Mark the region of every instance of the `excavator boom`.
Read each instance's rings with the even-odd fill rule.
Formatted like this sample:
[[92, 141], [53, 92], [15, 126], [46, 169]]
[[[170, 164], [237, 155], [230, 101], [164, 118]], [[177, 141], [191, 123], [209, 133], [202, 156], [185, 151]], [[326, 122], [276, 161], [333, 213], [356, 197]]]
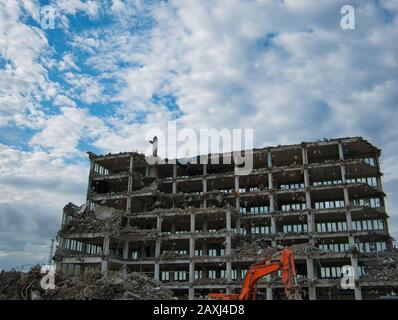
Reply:
[[209, 294], [209, 298], [220, 300], [256, 300], [256, 286], [258, 281], [265, 276], [277, 271], [281, 270], [283, 285], [284, 283], [286, 297], [289, 299], [298, 299], [299, 293], [299, 288], [296, 282], [296, 273], [293, 254], [289, 248], [285, 248], [280, 252], [281, 256], [280, 261], [271, 262], [272, 257], [261, 261], [252, 265], [247, 272], [243, 281], [241, 290], [239, 294], [231, 294], [215, 293]]

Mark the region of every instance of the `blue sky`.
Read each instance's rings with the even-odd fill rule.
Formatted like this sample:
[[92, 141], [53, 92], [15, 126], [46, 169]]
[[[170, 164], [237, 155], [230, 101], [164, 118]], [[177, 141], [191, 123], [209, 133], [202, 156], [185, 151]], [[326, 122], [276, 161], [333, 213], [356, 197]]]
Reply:
[[[195, 128], [254, 128], [256, 147], [334, 137], [363, 136], [383, 150], [382, 159], [383, 179], [390, 219], [390, 228], [394, 236], [398, 236], [398, 107], [398, 1], [296, 0], [207, 1], [75, 0], [42, 1], [32, 0], [0, 0], [0, 193], [0, 268], [28, 265], [47, 258], [50, 240], [57, 233], [63, 206], [70, 201], [83, 204], [88, 174], [87, 150], [102, 153], [136, 150], [145, 151], [144, 133], [152, 127], [164, 128], [169, 120], [177, 119], [179, 127]], [[356, 30], [341, 30], [340, 25], [340, 9], [345, 3], [355, 6]], [[55, 29], [42, 29], [39, 11], [46, 4], [55, 9]]]

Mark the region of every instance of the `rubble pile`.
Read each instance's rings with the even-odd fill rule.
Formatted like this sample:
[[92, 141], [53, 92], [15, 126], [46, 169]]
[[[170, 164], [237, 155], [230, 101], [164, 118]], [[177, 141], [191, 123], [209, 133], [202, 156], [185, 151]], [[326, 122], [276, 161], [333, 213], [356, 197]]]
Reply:
[[365, 267], [365, 271], [364, 278], [368, 280], [387, 281], [398, 281], [398, 250], [392, 250], [384, 253], [372, 254], [373, 256], [371, 260]]
[[265, 239], [261, 238], [253, 239], [245, 238], [240, 240], [237, 245], [236, 249], [232, 250], [231, 254], [232, 256], [247, 257], [265, 257], [274, 255], [278, 252], [277, 248], [270, 247], [268, 243]]
[[42, 290], [40, 283], [43, 276], [40, 266], [35, 266], [28, 272], [24, 272], [13, 270], [0, 272], [0, 300], [89, 300], [93, 299], [122, 300], [159, 300], [174, 299], [175, 297], [172, 292], [164, 288], [161, 283], [146, 276], [135, 272], [129, 274], [124, 277], [120, 274], [108, 279], [104, 279], [99, 272], [88, 272], [84, 273], [80, 276], [74, 276], [67, 278], [61, 273], [56, 273], [55, 278], [55, 289]]
[[85, 214], [79, 217], [73, 219], [63, 226], [59, 232], [60, 235], [70, 233], [86, 233], [109, 232], [115, 231], [120, 228], [122, 219], [122, 214], [115, 213], [109, 217], [102, 219], [96, 217], [94, 213], [86, 212]]
[[292, 251], [295, 256], [308, 257], [316, 257], [327, 253], [318, 248], [319, 247], [312, 246], [307, 243], [303, 243], [301, 244], [296, 244], [288, 247], [292, 250]]
[[[244, 257], [263, 257], [263, 258], [272, 256], [278, 253], [281, 249], [274, 247], [270, 247], [269, 242], [264, 238], [260, 238], [246, 237], [239, 240], [236, 249], [232, 250], [231, 255], [235, 256]], [[307, 243], [303, 243], [301, 244], [295, 244], [288, 247], [291, 249], [295, 256], [306, 257], [315, 257], [326, 254], [328, 252], [323, 251], [317, 247], [312, 246]]]
[[159, 258], [161, 261], [166, 260], [172, 260], [180, 258], [186, 258], [186, 255], [182, 255], [176, 252], [172, 251], [164, 250], [159, 257]]

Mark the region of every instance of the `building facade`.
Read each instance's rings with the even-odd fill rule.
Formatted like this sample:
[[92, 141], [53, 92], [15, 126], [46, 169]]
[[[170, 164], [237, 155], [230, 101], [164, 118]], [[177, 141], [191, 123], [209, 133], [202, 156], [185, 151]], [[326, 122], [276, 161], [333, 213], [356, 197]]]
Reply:
[[[68, 273], [78, 273], [87, 268], [97, 268], [106, 276], [113, 272], [143, 272], [157, 279], [181, 298], [196, 299], [204, 297], [210, 292], [238, 292], [247, 267], [265, 257], [259, 252], [252, 256], [242, 254], [238, 247], [261, 241], [262, 246], [276, 249], [287, 246], [300, 246], [306, 250], [296, 253], [296, 267], [305, 299], [368, 299], [389, 291], [394, 283], [366, 277], [366, 265], [383, 252], [392, 250], [392, 240], [390, 236], [380, 169], [380, 150], [361, 137], [353, 137], [265, 148], [253, 150], [253, 171], [248, 175], [236, 175], [233, 164], [222, 164], [222, 155], [212, 155], [208, 164], [170, 162], [149, 166], [143, 154], [131, 152], [98, 156], [89, 152], [90, 168], [86, 205], [79, 207], [70, 204], [65, 207], [56, 260], [58, 268]], [[258, 288], [269, 299], [283, 299], [283, 287], [277, 274], [259, 281]], [[345, 290], [339, 286], [342, 268], [347, 265], [353, 266], [354, 288]], [[90, 220], [86, 216], [91, 216], [94, 222], [90, 225]], [[97, 224], [103, 227], [94, 228]]]

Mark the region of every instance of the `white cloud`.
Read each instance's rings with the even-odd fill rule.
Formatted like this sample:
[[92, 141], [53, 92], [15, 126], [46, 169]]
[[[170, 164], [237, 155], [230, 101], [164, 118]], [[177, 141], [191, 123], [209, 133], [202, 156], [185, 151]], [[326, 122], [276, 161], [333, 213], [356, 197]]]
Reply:
[[44, 124], [44, 129], [35, 135], [31, 140], [31, 145], [39, 150], [46, 149], [53, 157], [67, 157], [69, 158], [81, 154], [77, 147], [80, 140], [83, 136], [87, 140], [98, 138], [100, 134], [105, 134], [107, 129], [102, 121], [94, 116], [90, 116], [86, 110], [74, 107], [61, 107], [61, 114], [49, 117]]
[[75, 15], [79, 12], [82, 12], [88, 15], [89, 17], [94, 18], [98, 17], [100, 11], [101, 5], [101, 1], [95, 0], [82, 1], [80, 0], [58, 0], [54, 3], [58, 10], [63, 13], [70, 15]]

